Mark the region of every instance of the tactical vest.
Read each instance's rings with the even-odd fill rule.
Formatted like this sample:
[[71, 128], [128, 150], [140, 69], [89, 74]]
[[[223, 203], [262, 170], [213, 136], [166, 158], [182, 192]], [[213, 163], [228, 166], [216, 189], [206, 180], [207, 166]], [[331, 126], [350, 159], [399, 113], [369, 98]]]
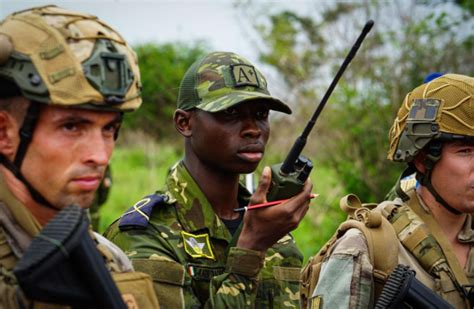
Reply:
[[[361, 231], [367, 240], [368, 252], [373, 269], [373, 275], [375, 287], [374, 298], [378, 299], [384, 284], [390, 274], [398, 263], [408, 263], [413, 257], [422, 268], [420, 272], [426, 272], [427, 276], [416, 276], [420, 281], [457, 308], [470, 308], [463, 287], [469, 285], [466, 275], [460, 267], [455, 256], [447, 258], [438, 241], [430, 232], [426, 223], [420, 218], [416, 212], [420, 207], [413, 191], [408, 204], [404, 204], [393, 201], [377, 204], [362, 204], [356, 195], [349, 195], [341, 199], [340, 208], [348, 214], [348, 219], [340, 225], [333, 237], [326, 243], [316, 256], [312, 257], [302, 272], [301, 279], [301, 299], [303, 308], [317, 308], [317, 304], [311, 304], [311, 296], [318, 282], [322, 264], [329, 256], [336, 241], [344, 235], [350, 228], [355, 228]], [[404, 244], [400, 249], [395, 244]], [[405, 254], [404, 249], [410, 254]], [[425, 216], [423, 220], [429, 220]], [[449, 247], [448, 243], [443, 247]]]
[[[67, 306], [32, 302], [22, 295], [12, 270], [21, 257], [31, 241], [31, 237], [25, 233], [21, 227], [15, 223], [11, 215], [8, 210], [4, 205], [0, 205], [0, 238], [0, 308], [17, 308], [21, 306], [25, 308], [39, 308], [43, 309], [64, 308], [70, 308]], [[114, 262], [114, 253], [102, 243], [98, 242], [94, 234], [91, 231], [90, 235], [97, 244], [97, 249], [103, 257], [107, 268], [111, 270], [111, 274], [128, 308], [159, 308], [150, 277], [143, 273], [131, 271], [127, 272], [121, 271], [121, 266]]]

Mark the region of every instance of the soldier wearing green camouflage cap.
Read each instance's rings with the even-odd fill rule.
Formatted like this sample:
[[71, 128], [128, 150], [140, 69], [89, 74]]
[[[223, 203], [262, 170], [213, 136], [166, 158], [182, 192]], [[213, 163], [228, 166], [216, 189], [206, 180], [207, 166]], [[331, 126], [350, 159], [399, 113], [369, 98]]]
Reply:
[[[474, 276], [474, 234], [472, 216], [474, 212], [474, 78], [456, 74], [445, 74], [421, 85], [406, 95], [399, 110], [389, 134], [390, 144], [388, 159], [397, 162], [405, 162], [407, 167], [400, 179], [415, 173], [418, 185], [401, 186], [399, 181], [397, 193], [400, 198], [370, 206], [361, 205], [359, 201], [350, 203], [341, 199], [341, 207], [349, 213], [351, 218], [342, 224], [332, 240], [312, 259], [303, 273], [302, 293], [304, 302], [308, 308], [373, 308], [376, 302], [390, 300], [387, 294], [379, 298], [385, 281], [398, 264], [408, 265], [414, 271], [418, 280], [455, 308], [472, 308]], [[392, 286], [392, 290], [398, 293], [397, 289]], [[404, 297], [400, 292], [400, 300]]]
[[[51, 6], [45, 6], [13, 13], [0, 23], [0, 308], [70, 308], [76, 304], [50, 296], [51, 303], [28, 297], [32, 291], [24, 289], [18, 276], [14, 273], [16, 265], [21, 264], [32, 242], [40, 237], [44, 227], [63, 209], [71, 205], [89, 208], [109, 162], [124, 112], [136, 110], [141, 104], [140, 89], [140, 77], [135, 53], [117, 32], [94, 16]], [[154, 307], [158, 306], [149, 275], [134, 272], [129, 260], [118, 248], [101, 236], [90, 231], [90, 235], [121, 293], [127, 304]], [[64, 260], [70, 254], [59, 242], [54, 244], [64, 252]]]
[[299, 274], [302, 261], [302, 256], [289, 232], [294, 229], [307, 211], [310, 197], [311, 183], [307, 182], [302, 192], [286, 202], [279, 205], [242, 214], [234, 212], [234, 208], [265, 202], [265, 196], [270, 183], [271, 174], [268, 166], [264, 169], [258, 188], [252, 196], [239, 182], [239, 174], [254, 172], [262, 158], [269, 135], [268, 115], [271, 109], [287, 113], [292, 112], [286, 105], [268, 92], [266, 79], [250, 62], [237, 54], [226, 52], [213, 52], [195, 62], [185, 74], [179, 90], [178, 107], [174, 116], [175, 127], [184, 138], [185, 148], [185, 158], [172, 167], [166, 181], [166, 189], [156, 194], [152, 194], [139, 201], [108, 229], [106, 236], [127, 252], [136, 269], [149, 273], [153, 278], [160, 304], [168, 308], [240, 308], [295, 308], [299, 306]]

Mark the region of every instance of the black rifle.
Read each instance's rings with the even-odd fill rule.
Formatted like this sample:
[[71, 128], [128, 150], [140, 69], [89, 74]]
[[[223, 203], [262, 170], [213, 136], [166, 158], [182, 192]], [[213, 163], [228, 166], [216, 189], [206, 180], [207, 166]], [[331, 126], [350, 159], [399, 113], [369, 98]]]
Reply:
[[415, 278], [415, 271], [412, 270], [407, 266], [399, 264], [391, 274], [385, 284], [381, 294], [375, 306], [376, 309], [407, 308], [444, 308], [448, 309], [450, 308], [455, 308], [434, 292], [428, 288]]
[[307, 124], [303, 132], [296, 140], [283, 163], [271, 166], [272, 174], [272, 183], [267, 195], [267, 200], [272, 201], [289, 198], [300, 192], [313, 167], [311, 160], [301, 155], [300, 155], [306, 144], [307, 137], [316, 123], [316, 121], [335, 87], [346, 68], [354, 57], [366, 36], [371, 29], [374, 23], [371, 19], [365, 25], [361, 33], [346, 57], [329, 87], [313, 115]]
[[68, 305], [74, 308], [104, 308], [123, 309], [127, 308], [111, 276], [88, 231], [89, 223], [84, 210], [77, 206], [72, 205], [65, 208], [54, 217], [33, 240], [21, 259], [15, 267], [13, 271], [23, 292], [29, 299], [49, 303]]

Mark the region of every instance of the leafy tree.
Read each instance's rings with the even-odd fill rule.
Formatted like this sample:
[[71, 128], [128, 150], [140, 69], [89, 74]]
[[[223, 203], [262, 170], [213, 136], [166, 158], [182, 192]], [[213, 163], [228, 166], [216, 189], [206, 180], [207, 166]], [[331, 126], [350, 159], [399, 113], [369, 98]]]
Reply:
[[137, 53], [140, 67], [143, 87], [142, 91], [143, 105], [138, 111], [125, 118], [124, 126], [136, 129], [142, 130], [155, 137], [166, 140], [175, 131], [171, 121], [176, 105], [180, 82], [184, 74], [190, 65], [207, 51], [207, 46], [202, 42], [198, 42], [191, 45], [180, 43], [172, 43], [160, 44], [148, 43], [134, 46], [134, 49]]
[[372, 1], [360, 1], [352, 3], [338, 3], [319, 8], [319, 16], [306, 16], [290, 11], [277, 12], [260, 19], [250, 15], [263, 43], [260, 53], [260, 60], [274, 68], [283, 79], [285, 97], [294, 107], [295, 117], [275, 119], [279, 133], [273, 132], [273, 145], [279, 145], [269, 151], [284, 155], [304, 123], [310, 116], [365, 22], [370, 18], [375, 20], [375, 27], [342, 79], [319, 120], [305, 150], [314, 159], [336, 170], [345, 192], [355, 192], [365, 201], [380, 201], [392, 186], [403, 168], [403, 164], [392, 164], [385, 158], [388, 147], [388, 132], [395, 114], [407, 92], [421, 83], [427, 74], [434, 71], [472, 74], [474, 70], [472, 59], [474, 40], [472, 34], [473, 19], [468, 10], [468, 2], [462, 1], [445, 3], [432, 1], [406, 1], [393, 3]]

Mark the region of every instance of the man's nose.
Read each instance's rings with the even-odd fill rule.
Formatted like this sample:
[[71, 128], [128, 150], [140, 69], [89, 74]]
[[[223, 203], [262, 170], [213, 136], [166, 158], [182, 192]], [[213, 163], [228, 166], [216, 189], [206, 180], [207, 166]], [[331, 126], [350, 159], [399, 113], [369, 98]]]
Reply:
[[86, 155], [84, 159], [86, 164], [90, 164], [100, 166], [104, 166], [108, 165], [112, 152], [114, 145], [114, 141], [112, 137], [102, 135], [102, 132], [94, 132], [85, 143], [84, 147], [86, 147]]
[[249, 137], [256, 138], [260, 136], [262, 132], [261, 133], [261, 128], [257, 125], [257, 120], [252, 117], [245, 117], [242, 121], [242, 128], [241, 135], [244, 137]]

